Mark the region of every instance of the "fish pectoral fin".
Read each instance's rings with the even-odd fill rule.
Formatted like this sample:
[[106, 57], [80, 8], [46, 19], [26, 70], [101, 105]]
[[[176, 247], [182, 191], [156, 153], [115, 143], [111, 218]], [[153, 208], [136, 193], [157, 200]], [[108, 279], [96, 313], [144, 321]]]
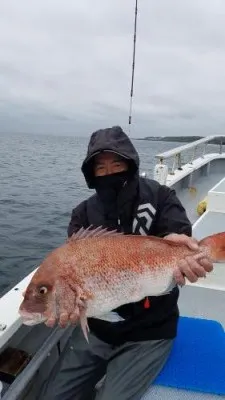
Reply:
[[83, 332], [84, 336], [88, 343], [89, 343], [88, 334], [90, 331], [88, 324], [86, 313], [86, 311], [84, 308], [81, 312], [80, 317], [80, 322], [81, 328]]

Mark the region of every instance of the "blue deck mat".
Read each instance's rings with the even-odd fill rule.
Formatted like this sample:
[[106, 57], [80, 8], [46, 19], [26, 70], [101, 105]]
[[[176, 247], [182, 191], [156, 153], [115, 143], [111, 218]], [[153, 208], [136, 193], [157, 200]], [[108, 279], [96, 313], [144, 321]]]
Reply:
[[165, 366], [154, 382], [155, 384], [189, 390], [210, 393], [220, 395], [225, 395], [225, 333], [222, 325], [215, 321], [195, 318], [180, 317], [178, 327], [178, 334], [171, 354]]

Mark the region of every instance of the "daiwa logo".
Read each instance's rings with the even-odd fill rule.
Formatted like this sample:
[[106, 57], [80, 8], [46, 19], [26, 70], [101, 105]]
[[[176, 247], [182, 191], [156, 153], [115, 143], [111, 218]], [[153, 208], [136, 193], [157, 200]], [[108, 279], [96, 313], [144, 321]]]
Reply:
[[156, 212], [156, 209], [149, 203], [145, 203], [147, 204], [140, 204], [137, 210], [137, 214], [133, 222], [133, 233], [138, 233], [142, 235], [147, 235], [149, 231], [153, 218]]

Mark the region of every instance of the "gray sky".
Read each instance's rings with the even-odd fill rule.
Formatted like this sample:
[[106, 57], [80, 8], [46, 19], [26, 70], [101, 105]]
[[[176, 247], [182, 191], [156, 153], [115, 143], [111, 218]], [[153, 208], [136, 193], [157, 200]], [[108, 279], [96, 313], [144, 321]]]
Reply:
[[[1, 0], [0, 5], [0, 131], [54, 133], [88, 135], [96, 129], [120, 124], [127, 132], [128, 120], [133, 38], [134, 0]], [[224, 134], [225, 127], [225, 0], [139, 0], [136, 63], [134, 91], [132, 136], [195, 134]]]

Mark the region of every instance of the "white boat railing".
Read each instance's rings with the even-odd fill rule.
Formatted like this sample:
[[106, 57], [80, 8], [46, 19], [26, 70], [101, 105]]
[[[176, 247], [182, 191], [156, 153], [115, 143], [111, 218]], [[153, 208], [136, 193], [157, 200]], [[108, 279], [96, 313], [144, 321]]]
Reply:
[[165, 164], [165, 160], [173, 158], [173, 162], [171, 170], [169, 173], [173, 175], [176, 169], [182, 170], [182, 157], [183, 153], [187, 154], [187, 150], [188, 151], [193, 149], [190, 159], [189, 164], [192, 164], [196, 157], [196, 150], [202, 146], [203, 146], [201, 157], [204, 158], [206, 151], [207, 145], [211, 142], [215, 142], [210, 144], [215, 144], [219, 146], [219, 150], [218, 153], [221, 154], [223, 153], [223, 144], [225, 144], [225, 136], [213, 135], [215, 136], [209, 136], [195, 141], [172, 149], [159, 154], [155, 155], [155, 157], [161, 165]]

